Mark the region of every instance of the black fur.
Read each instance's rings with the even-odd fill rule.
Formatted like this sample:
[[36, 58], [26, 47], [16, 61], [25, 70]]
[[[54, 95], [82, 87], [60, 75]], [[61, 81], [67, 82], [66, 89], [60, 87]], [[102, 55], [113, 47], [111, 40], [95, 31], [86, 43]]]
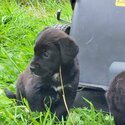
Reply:
[[8, 97], [16, 97], [17, 100], [21, 100], [21, 96], [27, 99], [29, 103], [29, 105], [32, 111], [44, 111], [45, 109], [45, 102], [49, 107], [51, 104], [51, 110], [52, 112], [56, 112], [56, 115], [60, 120], [63, 115], [65, 119], [66, 118], [67, 112], [65, 107], [64, 104], [62, 96], [62, 90], [60, 89], [61, 83], [59, 77], [59, 68], [61, 65], [65, 94], [68, 107], [69, 108], [71, 107], [73, 103], [75, 98], [79, 80], [79, 67], [77, 57], [76, 58], [79, 49], [74, 40], [70, 38], [67, 34], [60, 30], [51, 28], [47, 28], [42, 32], [38, 35], [34, 49], [34, 56], [31, 62], [28, 67], [20, 76], [17, 82], [16, 87], [16, 96], [14, 93], [12, 96], [12, 92], [6, 91], [5, 92]]
[[118, 74], [115, 78], [111, 84], [110, 88], [109, 89], [106, 93], [106, 97], [109, 108], [114, 117], [115, 125], [125, 125], [125, 72], [121, 72], [123, 73]]
[[71, 5], [72, 9], [73, 11], [75, 6], [76, 0], [70, 0]]

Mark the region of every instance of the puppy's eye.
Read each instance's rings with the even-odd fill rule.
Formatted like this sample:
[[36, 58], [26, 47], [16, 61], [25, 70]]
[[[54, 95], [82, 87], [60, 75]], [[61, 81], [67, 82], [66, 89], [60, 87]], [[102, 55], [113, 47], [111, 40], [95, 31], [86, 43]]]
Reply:
[[43, 54], [44, 57], [49, 57], [49, 52], [48, 51], [44, 51]]

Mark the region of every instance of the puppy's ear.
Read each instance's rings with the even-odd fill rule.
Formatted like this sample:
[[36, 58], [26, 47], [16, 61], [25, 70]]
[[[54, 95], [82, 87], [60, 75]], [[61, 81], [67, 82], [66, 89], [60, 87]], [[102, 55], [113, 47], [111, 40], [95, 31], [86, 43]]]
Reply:
[[65, 37], [67, 38], [60, 39], [59, 43], [60, 49], [61, 54], [62, 62], [65, 64], [73, 60], [78, 53], [79, 49], [75, 42], [69, 37]]

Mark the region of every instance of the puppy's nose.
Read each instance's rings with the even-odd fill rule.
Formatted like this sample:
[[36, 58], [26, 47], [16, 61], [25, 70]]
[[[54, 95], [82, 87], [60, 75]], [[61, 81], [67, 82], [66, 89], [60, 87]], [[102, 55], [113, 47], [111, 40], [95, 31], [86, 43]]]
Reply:
[[30, 65], [30, 70], [33, 72], [37, 69], [41, 68], [39, 67], [41, 66], [37, 63], [34, 65]]

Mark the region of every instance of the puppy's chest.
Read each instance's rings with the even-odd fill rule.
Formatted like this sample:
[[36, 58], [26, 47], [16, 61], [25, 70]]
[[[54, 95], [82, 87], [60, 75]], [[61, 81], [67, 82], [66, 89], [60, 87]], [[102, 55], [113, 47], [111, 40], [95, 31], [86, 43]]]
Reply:
[[60, 87], [50, 86], [42, 86], [42, 88], [40, 90], [41, 96], [44, 100], [46, 104], [49, 104], [52, 100], [52, 103], [56, 104], [54, 103], [58, 102], [59, 102], [59, 101], [62, 97], [62, 93]]
[[[55, 100], [61, 98], [62, 96], [62, 88], [61, 83], [59, 79], [59, 74], [56, 74], [52, 77], [54, 78], [48, 79], [43, 80], [39, 78], [38, 80], [38, 77], [36, 81], [36, 79], [31, 79], [31, 81], [29, 81], [29, 85], [28, 83], [26, 87], [25, 85], [25, 90], [26, 94], [27, 96], [27, 94], [31, 96], [38, 95], [42, 98], [50, 97]], [[62, 86], [65, 88], [67, 85]]]
[[62, 93], [62, 87], [60, 86], [53, 86], [55, 85], [47, 86], [49, 85], [46, 85], [42, 86], [39, 90], [40, 93], [45, 96], [55, 96], [63, 94]]
[[35, 84], [33, 83], [31, 88], [33, 89], [35, 93], [38, 93], [42, 95], [43, 96], [54, 96], [58, 94], [61, 94], [61, 91], [62, 89], [60, 81], [47, 80], [46, 82], [46, 80], [44, 81], [40, 80], [42, 81], [37, 81], [37, 83]]

